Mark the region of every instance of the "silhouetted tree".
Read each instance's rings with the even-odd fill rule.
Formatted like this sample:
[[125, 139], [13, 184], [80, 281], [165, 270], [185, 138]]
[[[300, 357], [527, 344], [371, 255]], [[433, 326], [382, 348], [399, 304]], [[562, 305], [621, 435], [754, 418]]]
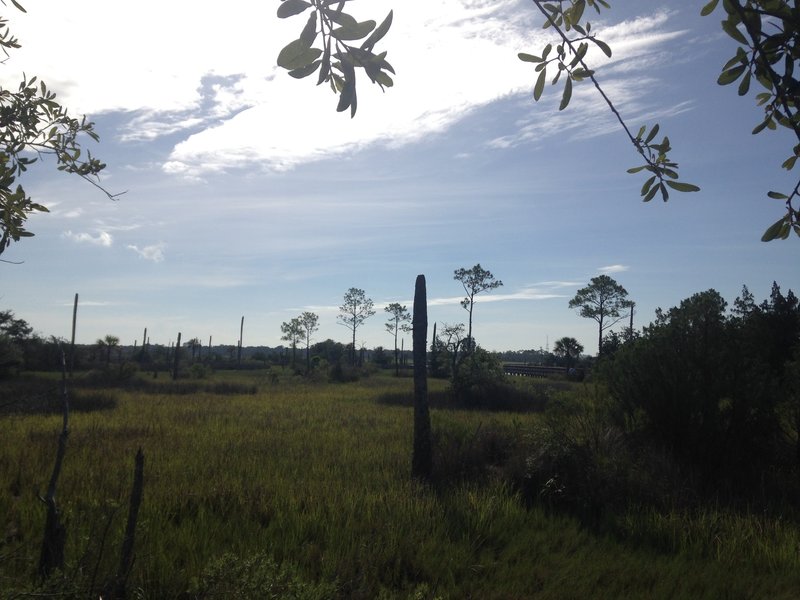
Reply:
[[352, 332], [351, 364], [356, 365], [356, 332], [358, 327], [362, 325], [367, 318], [375, 314], [373, 307], [373, 301], [366, 297], [364, 290], [356, 288], [351, 288], [345, 293], [343, 304], [340, 306], [339, 323], [349, 328]]
[[111, 356], [112, 349], [118, 346], [120, 341], [119, 337], [110, 334], [102, 338], [97, 340], [96, 344], [106, 355], [106, 366], [109, 367], [110, 366]]
[[598, 324], [598, 355], [602, 352], [603, 339], [604, 331], [626, 317], [620, 312], [630, 307], [630, 302], [627, 298], [628, 292], [612, 278], [607, 275], [601, 275], [591, 279], [589, 285], [578, 290], [574, 298], [569, 301], [569, 307], [578, 309], [581, 317], [594, 319]]
[[281, 324], [281, 330], [283, 334], [281, 340], [289, 342], [292, 352], [292, 366], [296, 366], [296, 350], [298, 342], [303, 339], [304, 333], [304, 328], [299, 318], [294, 318], [289, 321]]
[[319, 318], [314, 312], [304, 311], [298, 319], [302, 328], [306, 352], [306, 371], [309, 372], [311, 368], [310, 357], [311, 342], [312, 336], [319, 328], [318, 322]]
[[573, 366], [574, 362], [584, 350], [583, 346], [573, 337], [567, 337], [565, 336], [555, 341], [553, 348], [553, 353], [558, 356], [564, 359], [568, 368]]
[[386, 330], [394, 336], [394, 347], [395, 367], [396, 375], [399, 375], [399, 360], [398, 335], [400, 331], [410, 331], [409, 323], [411, 320], [411, 315], [406, 306], [396, 303], [392, 303], [385, 307], [385, 311], [391, 316], [385, 325]]
[[473, 312], [475, 300], [475, 296], [485, 291], [489, 291], [497, 288], [503, 285], [502, 281], [495, 279], [494, 275], [489, 271], [482, 268], [479, 263], [469, 269], [461, 268], [454, 270], [454, 279], [461, 283], [466, 293], [465, 297], [461, 302], [461, 306], [469, 313], [468, 322], [466, 353], [471, 353], [474, 348], [474, 340], [472, 334]]

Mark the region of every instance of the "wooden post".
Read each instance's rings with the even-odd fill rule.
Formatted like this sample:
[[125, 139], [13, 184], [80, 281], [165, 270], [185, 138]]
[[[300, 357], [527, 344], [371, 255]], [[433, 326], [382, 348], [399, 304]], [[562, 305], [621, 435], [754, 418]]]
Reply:
[[78, 302], [78, 293], [76, 292], [74, 300], [73, 314], [72, 325], [72, 331], [70, 349], [70, 358], [69, 377], [72, 378], [74, 366], [75, 358], [75, 345], [76, 325]]
[[241, 317], [240, 331], [240, 335], [238, 343], [237, 364], [238, 367], [241, 367], [242, 341], [243, 343], [243, 332], [244, 316]]
[[412, 476], [422, 479], [430, 479], [432, 471], [432, 457], [431, 428], [427, 392], [427, 373], [426, 354], [427, 332], [427, 315], [426, 284], [424, 275], [417, 275], [415, 289], [412, 328], [413, 332], [414, 409], [413, 453], [412, 458]]
[[178, 376], [179, 364], [179, 358], [181, 339], [181, 332], [178, 333], [177, 342], [174, 351], [174, 363], [173, 376], [173, 380], [177, 380]]

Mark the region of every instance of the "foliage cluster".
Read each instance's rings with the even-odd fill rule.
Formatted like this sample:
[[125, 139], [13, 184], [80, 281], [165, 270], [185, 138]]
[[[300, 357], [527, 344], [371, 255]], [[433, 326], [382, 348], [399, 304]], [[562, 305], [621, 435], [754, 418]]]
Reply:
[[[355, 115], [357, 109], [356, 68], [362, 68], [373, 84], [378, 84], [381, 88], [394, 86], [390, 73], [394, 74], [394, 69], [386, 60], [386, 52], [374, 53], [374, 47], [389, 32], [393, 16], [392, 10], [378, 26], [373, 20], [359, 22], [344, 10], [346, 0], [283, 0], [277, 11], [278, 18], [286, 18], [312, 10], [299, 37], [285, 46], [278, 55], [277, 64], [288, 71], [293, 78], [305, 78], [319, 71], [317, 85], [328, 83], [334, 93], [339, 95], [337, 111], [341, 112], [350, 109], [351, 117]], [[319, 36], [320, 47], [313, 46]], [[351, 42], [362, 41], [358, 47]]]
[[617, 423], [628, 431], [656, 441], [682, 462], [700, 468], [706, 479], [716, 484], [722, 479], [742, 484], [758, 481], [765, 471], [788, 466], [800, 452], [787, 452], [787, 444], [797, 437], [797, 407], [789, 402], [788, 388], [793, 385], [794, 372], [789, 366], [800, 346], [800, 306], [793, 291], [783, 295], [775, 283], [769, 299], [757, 306], [747, 288], [736, 301], [732, 314], [727, 314], [725, 300], [714, 290], [698, 293], [668, 311], [658, 311], [656, 321], [644, 330], [640, 338], [623, 345], [606, 364], [604, 377], [615, 404]]
[[[99, 140], [93, 124], [85, 119], [74, 119], [56, 99], [56, 94], [43, 82], [34, 77], [24, 77], [15, 90], [0, 87], [0, 255], [14, 242], [34, 234], [26, 228], [28, 216], [37, 212], [49, 212], [45, 206], [33, 201], [18, 181], [33, 163], [47, 155], [55, 157], [58, 170], [79, 176], [102, 190], [97, 178], [106, 165], [82, 147], [82, 139]], [[10, 32], [7, 20], [0, 18], [0, 49], [8, 59], [9, 51], [20, 48], [19, 40]], [[17, 9], [25, 11], [20, 4], [11, 0]], [[103, 190], [111, 198], [116, 197]]]

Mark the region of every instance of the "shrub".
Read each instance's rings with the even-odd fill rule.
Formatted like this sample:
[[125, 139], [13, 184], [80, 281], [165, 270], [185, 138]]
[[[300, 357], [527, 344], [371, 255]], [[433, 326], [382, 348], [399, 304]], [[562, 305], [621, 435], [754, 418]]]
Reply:
[[23, 354], [17, 344], [15, 344], [11, 337], [5, 334], [0, 334], [0, 380], [5, 379], [17, 373], [22, 363]]
[[267, 600], [274, 599], [321, 600], [337, 598], [337, 587], [331, 583], [317, 583], [306, 581], [298, 572], [296, 567], [287, 563], [279, 565], [270, 557], [263, 553], [244, 558], [227, 553], [211, 563], [191, 586], [190, 596], [194, 598], [228, 598], [240, 600]]
[[359, 369], [348, 365], [344, 365], [339, 361], [332, 366], [329, 371], [329, 381], [337, 383], [344, 383], [358, 381], [360, 374]]
[[603, 365], [603, 376], [615, 401], [617, 422], [631, 433], [652, 439], [687, 465], [697, 466], [714, 479], [737, 479], [746, 488], [745, 481], [755, 476], [776, 458], [776, 445], [780, 432], [777, 408], [780, 402], [779, 377], [763, 358], [759, 347], [751, 347], [748, 342], [749, 333], [744, 321], [727, 318], [724, 313], [725, 302], [713, 289], [683, 301], [680, 306], [659, 314], [656, 323], [645, 329], [642, 338], [621, 347], [612, 360]]
[[452, 379], [452, 391], [458, 402], [464, 405], [477, 407], [490, 405], [492, 398], [496, 396], [499, 389], [505, 381], [505, 377], [502, 366], [499, 360], [484, 350], [478, 347], [460, 362]]

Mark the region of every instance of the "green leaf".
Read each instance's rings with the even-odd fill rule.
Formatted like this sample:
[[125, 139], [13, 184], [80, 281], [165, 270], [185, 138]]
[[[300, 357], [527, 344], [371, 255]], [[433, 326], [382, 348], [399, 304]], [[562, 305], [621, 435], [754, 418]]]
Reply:
[[578, 64], [585, 56], [587, 52], [588, 48], [588, 44], [582, 42], [579, 46], [577, 51], [570, 63], [570, 67], [574, 67], [578, 65]]
[[659, 188], [659, 186], [653, 186], [649, 191], [644, 197], [643, 200], [644, 202], [648, 202], [652, 200], [657, 192]]
[[384, 20], [367, 39], [362, 45], [362, 49], [370, 49], [388, 33], [393, 20], [393, 12], [391, 9], [387, 16]]
[[737, 66], [722, 72], [718, 78], [717, 83], [720, 85], [727, 85], [733, 82], [741, 76], [744, 72], [747, 67], [746, 65], [739, 65]]
[[331, 35], [335, 38], [341, 41], [349, 41], [361, 39], [371, 33], [376, 26], [376, 22], [372, 20], [368, 20], [354, 25], [348, 25], [333, 29]]
[[772, 115], [768, 115], [762, 123], [761, 123], [753, 129], [752, 134], [757, 134], [761, 132], [764, 128], [768, 127], [768, 126], [772, 119]]
[[663, 201], [666, 202], [668, 201], [669, 195], [668, 191], [664, 183], [660, 183], [658, 187], [660, 189]]
[[521, 61], [525, 62], [536, 63], [540, 63], [544, 60], [537, 56], [525, 53], [518, 53], [518, 57]]
[[581, 81], [585, 78], [591, 77], [594, 73], [594, 71], [589, 69], [577, 68], [572, 73], [572, 78], [577, 81]]
[[747, 40], [738, 28], [730, 20], [726, 20], [721, 23], [722, 29], [731, 37], [736, 41], [744, 45], [748, 44]]
[[331, 72], [330, 51], [330, 41], [329, 39], [327, 45], [326, 43], [321, 63], [321, 67], [317, 83], [317, 85], [321, 85], [325, 81], [327, 80]]
[[356, 83], [355, 69], [351, 63], [344, 59], [341, 64], [341, 68], [344, 75], [344, 84], [341, 89], [339, 101], [337, 108], [337, 112], [342, 112], [349, 107], [351, 111], [351, 119], [355, 115], [357, 106]]
[[537, 101], [541, 98], [543, 91], [546, 79], [546, 69], [542, 69], [538, 77], [534, 87], [534, 100]]
[[659, 124], [655, 124], [653, 128], [651, 130], [647, 137], [644, 141], [647, 145], [648, 144], [654, 139], [657, 134], [659, 130]]
[[610, 58], [612, 54], [611, 48], [604, 42], [595, 38], [590, 38], [601, 50], [606, 56]]
[[766, 230], [761, 239], [762, 242], [766, 242], [771, 241], [775, 239], [780, 235], [785, 223], [788, 223], [788, 219], [784, 216], [779, 220], [772, 225]]
[[567, 78], [565, 84], [564, 90], [562, 96], [561, 102], [559, 107], [559, 111], [565, 109], [568, 105], [570, 101], [572, 93], [572, 80], [569, 78]]
[[585, 9], [585, 0], [577, 0], [574, 5], [570, 12], [570, 21], [574, 26], [579, 23], [580, 19], [581, 19]]
[[666, 181], [666, 185], [675, 190], [681, 192], [696, 192], [700, 190], [698, 186], [691, 184], [683, 182], [675, 181]]
[[324, 12], [325, 14], [331, 21], [336, 23], [341, 26], [356, 26], [358, 22], [355, 18], [350, 15], [346, 13], [333, 10], [329, 9], [325, 9]]
[[314, 73], [321, 64], [322, 60], [316, 60], [310, 64], [300, 68], [289, 71], [289, 75], [297, 79], [304, 78]]
[[384, 87], [393, 87], [393, 81], [389, 75], [382, 71], [380, 71], [375, 74], [374, 78], [374, 82]]
[[312, 5], [304, 0], [286, 0], [278, 7], [277, 14], [278, 18], [287, 18], [295, 15], [301, 13]]
[[644, 165], [635, 167], [627, 169], [627, 173], [632, 174], [634, 174], [640, 172], [646, 168], [646, 167], [647, 166]]
[[277, 62], [279, 66], [288, 70], [295, 70], [307, 66], [316, 60], [323, 51], [316, 48], [310, 48], [303, 40], [299, 39], [291, 42], [280, 51]]
[[303, 41], [308, 47], [311, 47], [317, 35], [316, 25], [317, 23], [317, 16], [316, 12], [312, 12], [301, 34], [299, 39]]
[[11, 0], [12, 4], [19, 10], [24, 13], [28, 13], [27, 12], [21, 4], [20, 4], [15, 0]]
[[788, 196], [779, 192], [769, 191], [768, 193], [768, 197], [771, 198], [780, 200], [784, 200], [788, 199]]
[[643, 185], [641, 189], [640, 195], [645, 196], [651, 191], [651, 187], [656, 179], [655, 175], [647, 179]]
[[744, 76], [741, 81], [738, 90], [738, 95], [743, 96], [747, 94], [749, 90], [751, 79], [751, 73], [749, 70]]
[[789, 170], [793, 169], [794, 166], [798, 158], [797, 156], [791, 156], [782, 164], [782, 168]]
[[718, 4], [718, 0], [712, 0], [706, 4], [701, 10], [701, 16], [707, 16], [713, 12]]

